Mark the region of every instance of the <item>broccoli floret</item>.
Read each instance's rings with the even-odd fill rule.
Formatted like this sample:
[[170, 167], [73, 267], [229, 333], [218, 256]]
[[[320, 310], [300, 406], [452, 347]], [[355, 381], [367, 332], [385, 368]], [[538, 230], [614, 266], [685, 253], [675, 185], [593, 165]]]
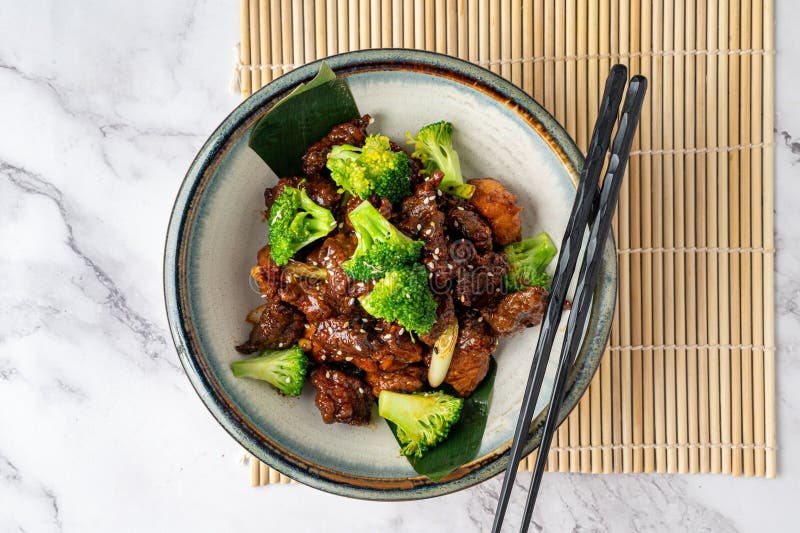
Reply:
[[287, 349], [281, 350], [264, 350], [260, 356], [246, 360], [232, 363], [232, 370], [235, 377], [245, 377], [263, 380], [271, 384], [283, 394], [290, 396], [299, 396], [304, 384], [308, 362], [306, 354], [297, 344]]
[[326, 165], [331, 173], [331, 177], [335, 183], [352, 194], [362, 199], [369, 197], [373, 191], [373, 184], [370, 180], [367, 173], [367, 169], [359, 160], [361, 153], [361, 148], [346, 144], [334, 146], [329, 155]]
[[270, 245], [270, 255], [277, 265], [285, 265], [294, 254], [302, 248], [312, 242], [325, 236], [336, 227], [336, 220], [329, 210], [317, 204], [309, 198], [305, 190], [286, 186], [271, 207], [269, 217]]
[[341, 265], [350, 278], [362, 280], [368, 280], [380, 277], [393, 268], [414, 263], [419, 259], [423, 242], [414, 240], [406, 236], [384, 218], [376, 208], [371, 205], [369, 201], [364, 201], [349, 213], [349, 218], [358, 236], [358, 244], [352, 257]]
[[518, 291], [530, 286], [536, 286], [549, 287], [550, 277], [544, 270], [558, 252], [548, 233], [543, 232], [534, 237], [507, 245], [504, 249], [509, 261], [510, 269], [505, 281], [507, 290], [511, 292]]
[[429, 288], [427, 271], [420, 263], [414, 265], [393, 270], [376, 283], [372, 291], [359, 299], [362, 306], [370, 315], [398, 323], [411, 332], [421, 334], [429, 332], [437, 317], [437, 304]]
[[425, 172], [429, 173], [439, 169], [445, 175], [439, 186], [440, 189], [452, 195], [467, 199], [471, 197], [475, 189], [474, 185], [464, 183], [461, 171], [459, 157], [453, 146], [453, 138], [454, 128], [452, 124], [443, 120], [423, 127], [409, 142], [415, 145], [415, 150], [412, 155], [422, 161]]
[[379, 415], [397, 425], [396, 435], [401, 445], [401, 455], [419, 458], [428, 450], [438, 444], [446, 438], [451, 428], [459, 419], [463, 403], [462, 399], [439, 392], [406, 394], [383, 390], [379, 396]]
[[327, 167], [331, 172], [332, 179], [341, 187], [362, 199], [366, 199], [373, 194], [386, 198], [393, 203], [398, 202], [412, 193], [409, 158], [405, 153], [392, 151], [388, 137], [381, 135], [371, 135], [366, 138], [363, 149], [350, 145], [333, 146], [327, 162]]

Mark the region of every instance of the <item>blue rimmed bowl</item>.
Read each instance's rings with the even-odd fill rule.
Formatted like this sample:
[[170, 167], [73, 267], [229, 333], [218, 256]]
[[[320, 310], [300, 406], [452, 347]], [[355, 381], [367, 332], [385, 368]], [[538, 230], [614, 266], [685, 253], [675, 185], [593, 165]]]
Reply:
[[[191, 165], [175, 201], [165, 247], [164, 274], [165, 299], [172, 335], [185, 371], [203, 402], [222, 426], [249, 451], [269, 465], [304, 484], [344, 496], [380, 500], [408, 500], [441, 495], [474, 485], [504, 470], [538, 330], [533, 328], [518, 336], [501, 340], [497, 353], [498, 370], [487, 427], [478, 457], [437, 483], [417, 475], [398, 452], [398, 447], [386, 424], [376, 416], [370, 426], [324, 425], [313, 401], [313, 389], [308, 385], [300, 399], [283, 398], [262, 382], [233, 378], [229, 363], [240, 358], [233, 347], [247, 337], [249, 328], [243, 319], [248, 310], [262, 302], [247, 280], [257, 251], [264, 245], [266, 228], [262, 218], [264, 188], [275, 183], [277, 178], [247, 145], [251, 126], [279, 99], [316, 74], [320, 64], [312, 62], [277, 79], [239, 105], [212, 134]], [[582, 156], [562, 127], [536, 102], [512, 84], [486, 70], [461, 60], [427, 52], [389, 49], [348, 53], [325, 59], [338, 75], [346, 77], [362, 113], [370, 113], [377, 121], [372, 128], [398, 140], [427, 123], [443, 119], [453, 122], [465, 177], [493, 176], [499, 179], [518, 195], [523, 211], [523, 235], [547, 230], [558, 242], [569, 215]], [[616, 289], [616, 267], [613, 242], [609, 241], [582, 349], [573, 368], [561, 417], [565, 418], [584, 393], [598, 365], [611, 325]], [[531, 425], [525, 452], [533, 451], [540, 441], [542, 414]], [[549, 394], [554, 368], [549, 368], [538, 408], [540, 412]]]

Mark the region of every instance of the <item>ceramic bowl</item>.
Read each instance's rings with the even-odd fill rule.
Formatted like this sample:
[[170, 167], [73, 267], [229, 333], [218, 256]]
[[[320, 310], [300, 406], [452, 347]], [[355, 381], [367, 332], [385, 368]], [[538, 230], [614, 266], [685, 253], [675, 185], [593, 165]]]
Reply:
[[[277, 79], [239, 105], [212, 134], [191, 165], [178, 194], [171, 217], [165, 249], [165, 298], [171, 330], [182, 364], [197, 393], [220, 424], [253, 455], [301, 483], [344, 496], [381, 500], [417, 499], [445, 494], [471, 486], [504, 470], [539, 328], [502, 340], [495, 354], [498, 370], [486, 431], [477, 457], [437, 483], [416, 474], [402, 456], [388, 426], [376, 415], [369, 426], [325, 425], [314, 403], [314, 389], [308, 384], [299, 399], [281, 397], [266, 383], [232, 377], [230, 363], [241, 358], [233, 348], [250, 332], [244, 315], [261, 301], [249, 280], [249, 270], [265, 240], [266, 227], [262, 216], [264, 188], [275, 183], [277, 178], [247, 144], [251, 126], [281, 97], [316, 74], [320, 64], [312, 62]], [[431, 121], [446, 120], [455, 123], [455, 140], [465, 177], [491, 176], [499, 179], [518, 195], [523, 211], [523, 236], [546, 230], [559, 243], [573, 200], [582, 157], [574, 142], [544, 109], [517, 87], [488, 71], [467, 62], [432, 53], [403, 50], [374, 50], [349, 53], [325, 59], [338, 75], [346, 77], [360, 109], [376, 118], [370, 131], [380, 131], [397, 140]], [[562, 418], [576, 405], [597, 368], [611, 326], [616, 288], [616, 267], [613, 242], [609, 241], [586, 335], [569, 382]], [[549, 393], [555, 365], [550, 366], [538, 408], [540, 413], [529, 431], [526, 453], [535, 449], [541, 437], [542, 411]]]

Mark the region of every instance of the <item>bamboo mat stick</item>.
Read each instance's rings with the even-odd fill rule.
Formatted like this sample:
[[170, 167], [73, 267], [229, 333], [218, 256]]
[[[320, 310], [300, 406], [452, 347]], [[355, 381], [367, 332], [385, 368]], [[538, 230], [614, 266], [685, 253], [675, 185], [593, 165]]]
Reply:
[[[675, 351], [675, 366], [676, 384], [675, 393], [676, 416], [677, 472], [688, 473], [688, 437], [687, 356], [686, 349], [681, 347], [686, 345], [687, 315], [686, 301], [686, 254], [674, 254], [675, 280], [675, 303], [674, 336], [677, 347]], [[685, 237], [687, 232], [694, 232], [693, 212], [690, 217], [686, 212], [684, 203], [685, 195], [684, 188], [687, 184], [683, 154], [677, 154], [673, 156], [674, 164], [674, 241], [676, 247], [683, 248], [686, 242]], [[685, 149], [685, 129], [691, 122], [684, 124], [686, 106], [685, 67], [685, 57], [677, 54], [674, 59], [674, 110], [673, 115], [675, 123], [673, 134], [673, 145], [680, 150]], [[675, 27], [673, 49], [677, 50], [686, 49], [685, 0], [676, 0], [674, 6], [674, 23]]]
[[[510, 57], [516, 59], [523, 57], [522, 40], [522, 22], [523, 8], [520, 0], [506, 0], [505, 7], [507, 12], [510, 11], [511, 25], [510, 52]], [[519, 60], [510, 64], [511, 71], [510, 76], [511, 81], [518, 86], [523, 87], [522, 74], [522, 64]]]
[[[721, 396], [720, 371], [722, 353], [718, 347], [719, 341], [719, 255], [711, 252], [708, 256], [707, 285], [709, 317], [707, 327], [709, 345], [714, 346], [709, 351], [709, 412], [711, 444], [710, 459], [710, 473], [720, 473], [722, 468]], [[710, 147], [718, 146], [717, 118], [719, 86], [719, 62], [717, 57], [708, 54], [707, 59], [707, 125], [706, 132], [707, 140], [706, 145]], [[715, 248], [719, 246], [718, 229], [718, 156], [711, 154], [707, 158], [707, 225], [708, 247]], [[707, 47], [718, 46], [718, 8], [716, 0], [708, 0], [707, 21]]]
[[[533, 14], [533, 26], [536, 31], [532, 31], [534, 35], [533, 46], [533, 57], [540, 58], [544, 56], [544, 38], [545, 34], [544, 27], [545, 22], [544, 17], [544, 0], [538, 0], [534, 3]], [[533, 64], [533, 94], [539, 103], [544, 102], [544, 84], [545, 80], [544, 71], [544, 65], [541, 60]]]
[[[669, 348], [664, 350], [665, 385], [666, 459], [666, 472], [676, 471], [677, 466], [676, 357], [675, 349]], [[662, 255], [663, 271], [664, 343], [669, 346], [675, 346], [675, 315], [676, 301], [675, 253], [669, 252]], [[675, 120], [674, 95], [674, 57], [668, 54], [663, 57], [662, 138], [661, 146], [667, 151], [674, 150], [674, 141], [673, 137]], [[680, 223], [674, 215], [675, 199], [674, 190], [675, 186], [674, 157], [667, 154], [663, 159], [663, 246], [669, 249], [674, 248], [676, 225]], [[670, 51], [674, 49], [675, 24], [673, 0], [665, 0], [663, 15], [663, 50]]]
[[[777, 469], [775, 410], [775, 352], [771, 349], [764, 351], [765, 398], [766, 411], [765, 418], [766, 456], [766, 477], [775, 477]], [[774, 154], [770, 153], [764, 158], [763, 207], [764, 220], [763, 227], [763, 246], [770, 251], [774, 248]], [[769, 348], [775, 347], [774, 292], [774, 254], [764, 254], [764, 344]], [[774, 124], [774, 56], [769, 54], [764, 57], [764, 85], [763, 134], [765, 140], [772, 140]], [[774, 51], [774, 9], [773, 0], [764, 0], [763, 34], [764, 48], [770, 51]]]
[[425, 50], [434, 50], [435, 42], [435, 3], [431, 0], [425, 0]]
[[[613, 413], [618, 413], [617, 417], [612, 415], [612, 434], [613, 442], [625, 444], [625, 440], [623, 432], [623, 419], [619, 414], [622, 408], [622, 386], [623, 378], [621, 374], [621, 353], [617, 351], [612, 351], [609, 363], [611, 405]], [[619, 62], [620, 48], [620, 31], [610, 31], [609, 47], [610, 53], [614, 58], [614, 63]], [[620, 18], [620, 3], [613, 1], [610, 5], [610, 28], [619, 28], [622, 22]], [[615, 448], [614, 456], [615, 471], [619, 472], [624, 471], [625, 465], [624, 457], [628, 454], [628, 449]], [[620, 325], [617, 315], [612, 323], [611, 338], [611, 344], [615, 346], [620, 345]], [[615, 309], [619, 310], [620, 295], [618, 291], [615, 300]], [[619, 223], [616, 215], [613, 220], [614, 225]], [[614, 231], [618, 233], [618, 226], [613, 226]]]
[[368, 15], [370, 27], [370, 35], [369, 44], [370, 48], [377, 48], [381, 46], [381, 40], [382, 36], [381, 29], [381, 0], [371, 0], [368, 11]]
[[250, 486], [253, 487], [260, 485], [259, 469], [260, 463], [253, 455], [248, 454], [248, 463], [250, 467]]
[[[240, 0], [240, 31], [242, 36], [239, 51], [240, 55], [239, 60], [241, 64], [247, 66], [251, 64], [251, 47], [249, 7], [249, 0]], [[252, 94], [252, 73], [250, 69], [244, 68], [241, 72], [241, 83], [243, 98]]]
[[469, 59], [469, 32], [467, 6], [467, 0], [458, 0], [457, 3], [457, 35], [456, 33], [458, 57], [467, 60]]
[[266, 463], [261, 462], [257, 459], [253, 458], [253, 461], [257, 464], [258, 468], [258, 485], [263, 486], [269, 484], [270, 468]]
[[[613, 424], [607, 421], [615, 419], [612, 401], [612, 354], [606, 351], [600, 361], [601, 417], [607, 422], [601, 425], [602, 453], [602, 473], [609, 473], [614, 471], [615, 464], [621, 468], [621, 461], [614, 461], [614, 455], [621, 455], [621, 450], [611, 448], [615, 444], [620, 444], [621, 440], [614, 440]], [[590, 27], [597, 27], [596, 52], [600, 55], [599, 64], [595, 62], [590, 63], [590, 67], [596, 66], [594, 76], [594, 87], [590, 88], [590, 95], [598, 95], [592, 100], [594, 104], [590, 115], [594, 121], [598, 115], [598, 109], [600, 94], [600, 88], [605, 82], [605, 78], [610, 71], [611, 61], [607, 58], [610, 48], [610, 8], [609, 3], [601, 0], [593, 0], [590, 5], [590, 11], [593, 7], [599, 22], [595, 23], [590, 14]], [[590, 53], [592, 53], [592, 39], [590, 39]], [[593, 77], [590, 73], [590, 84]]]
[[[760, 248], [764, 247], [762, 218], [764, 213], [762, 209], [763, 179], [770, 177], [764, 176], [762, 169], [763, 160], [761, 148], [753, 151], [751, 161], [751, 177], [752, 181], [750, 206], [752, 214], [752, 246]], [[764, 422], [765, 410], [764, 367], [764, 351], [753, 351], [753, 401], [754, 423], [753, 442], [758, 447], [765, 444]], [[765, 345], [764, 330], [764, 259], [760, 254], [753, 256], [752, 268], [753, 304], [753, 345]], [[752, 142], [760, 144], [764, 139], [762, 128], [763, 76], [762, 57], [757, 54], [752, 57], [751, 76], [751, 85], [753, 106], [751, 119], [752, 135]], [[753, 0], [752, 39], [752, 46], [758, 49], [763, 48], [763, 4], [762, 0]], [[766, 473], [765, 451], [756, 447], [754, 454], [754, 465], [755, 475], [762, 476]]]
[[[656, 80], [652, 77], [652, 58], [650, 54], [653, 47], [652, 35], [653, 29], [652, 2], [645, 0], [642, 5], [641, 73], [650, 80], [652, 89], [648, 92], [643, 106], [639, 133], [642, 151], [647, 154], [652, 148], [654, 108], [653, 97]], [[643, 451], [643, 468], [646, 473], [655, 472], [655, 449], [651, 446], [655, 445], [655, 400], [654, 357], [653, 353], [643, 354], [642, 366], [643, 438], [645, 447]], [[653, 155], [646, 155], [641, 158], [642, 187], [641, 192], [642, 217], [641, 224], [641, 247], [648, 248], [653, 247], [653, 221], [652, 216], [653, 194]], [[642, 312], [642, 344], [653, 345], [653, 254], [644, 254], [641, 259], [642, 263], [641, 306]]]
[[[601, 361], [601, 369], [594, 377], [590, 386], [591, 428], [588, 442], [592, 444], [588, 472], [603, 473], [603, 449], [598, 444], [605, 445], [609, 443], [604, 442], [602, 428], [603, 411], [602, 398], [603, 389], [602, 376], [602, 361], [608, 359], [610, 354], [606, 350]], [[586, 110], [582, 114], [585, 120], [592, 124], [598, 114], [598, 99], [601, 90], [599, 84], [598, 59], [590, 59], [587, 63], [586, 67], [587, 85], [588, 89], [587, 93]], [[589, 55], [597, 55], [599, 46], [599, 23], [598, 2], [591, 0], [585, 8], [587, 14], [588, 28], [583, 31], [588, 33], [585, 49]]]
[[[556, 62], [555, 86], [554, 90], [555, 98], [555, 119], [562, 124], [566, 124], [566, 98], [567, 94], [566, 81], [566, 66], [564, 62]], [[565, 33], [566, 23], [564, 2], [557, 1], [555, 13], [555, 54], [562, 56], [566, 54], [566, 38]], [[565, 472], [569, 470], [570, 458], [566, 448], [570, 447], [569, 436], [570, 423], [562, 423], [558, 431], [558, 445], [560, 449], [558, 453], [558, 471]]]
[[414, 48], [421, 49], [425, 49], [425, 30], [424, 21], [425, 17], [424, 8], [425, 7], [424, 0], [414, 0]]
[[[546, 0], [544, 8], [544, 57], [553, 57], [556, 52], [555, 4], [555, 0]], [[550, 113], [555, 115], [556, 111], [555, 99], [556, 91], [555, 62], [549, 61], [544, 62], [544, 106]], [[548, 471], [558, 471], [561, 453], [551, 449], [548, 456]], [[555, 437], [558, 448], [563, 445], [563, 431], [560, 427]]]
[[359, 0], [358, 4], [358, 43], [359, 49], [369, 49], [371, 45], [371, 41], [370, 37], [371, 33], [370, 28], [370, 4], [371, 0]]
[[[720, 350], [720, 375], [721, 427], [723, 447], [722, 452], [722, 473], [732, 473], [732, 455], [730, 446], [732, 442], [731, 421], [731, 351], [727, 346], [731, 345], [730, 326], [730, 299], [729, 257], [725, 255], [720, 257], [719, 266], [719, 308], [720, 344], [724, 345]], [[729, 200], [728, 161], [728, 154], [720, 153], [718, 159], [719, 178], [718, 183], [718, 223], [719, 243], [720, 247], [730, 247], [728, 219]], [[729, 114], [729, 57], [720, 54], [719, 64], [718, 127], [718, 140], [723, 147], [729, 144]], [[729, 2], [725, 0], [720, 1], [718, 45], [719, 49], [727, 49], [729, 40]]]
[[[626, 447], [622, 455], [624, 471], [633, 471], [632, 453], [633, 435], [633, 421], [632, 362], [630, 349], [626, 348], [618, 353], [619, 365], [614, 367], [619, 369], [620, 409], [622, 424], [622, 442]], [[615, 328], [616, 344], [624, 346], [631, 346], [631, 304], [629, 295], [631, 294], [630, 255], [626, 254], [618, 259], [619, 284], [617, 324]], [[616, 213], [617, 221], [616, 233], [620, 247], [624, 249], [630, 248], [630, 179], [634, 171], [634, 166], [629, 166], [627, 179], [623, 180]], [[618, 28], [620, 61], [630, 67], [629, 63], [631, 35], [630, 29], [631, 21], [630, 2], [619, 2]]]
[[281, 0], [280, 4], [281, 12], [280, 23], [281, 21], [281, 29], [280, 33], [282, 40], [281, 47], [282, 53], [281, 62], [284, 66], [281, 70], [284, 74], [292, 69], [285, 65], [290, 65], [294, 60], [292, 30], [293, 26], [292, 21], [292, 5], [290, 0]]
[[[741, 443], [753, 443], [753, 398], [752, 349], [741, 349]], [[750, 170], [751, 150], [745, 149], [739, 153], [740, 184], [739, 188], [740, 224], [740, 246], [751, 247], [751, 181]], [[753, 334], [752, 321], [753, 311], [751, 275], [751, 254], [742, 252], [739, 256], [740, 262], [741, 334], [741, 343], [746, 346], [752, 345]], [[752, 103], [750, 91], [751, 75], [751, 56], [743, 53], [740, 57], [740, 142], [745, 145], [752, 142], [751, 131], [751, 107]], [[741, 0], [740, 46], [747, 49], [752, 48], [751, 35], [751, 0]], [[742, 449], [742, 474], [746, 476], [754, 476], [754, 453], [752, 448]]]
[[[587, 398], [585, 394], [579, 402], [577, 407], [570, 415], [567, 422], [569, 439], [569, 464], [560, 466], [566, 471], [581, 471], [581, 457], [579, 449], [581, 444], [581, 419], [586, 418]], [[574, 140], [577, 136], [577, 91], [576, 76], [577, 68], [576, 61], [566, 61], [565, 109], [564, 107], [565, 124], [567, 132]], [[566, 55], [573, 58], [576, 54], [576, 0], [566, 0], [566, 6], [563, 30], [564, 34]]]
[[393, 14], [394, 16], [392, 1], [390, 0], [381, 0], [380, 15], [381, 46], [387, 48], [393, 46], [395, 41], [395, 32], [398, 36], [402, 21], [400, 15], [394, 18], [396, 30], [393, 30]]
[[[620, 351], [620, 379], [622, 406], [621, 412], [622, 420], [622, 442], [626, 447], [622, 454], [623, 470], [631, 472], [635, 471], [633, 462], [634, 424], [634, 404], [635, 398], [633, 388], [634, 374], [632, 352], [627, 348]], [[631, 248], [631, 235], [633, 231], [631, 213], [632, 203], [630, 199], [632, 192], [638, 188], [634, 181], [638, 179], [639, 171], [639, 161], [635, 156], [628, 167], [628, 176], [622, 182], [617, 210], [619, 225], [617, 236], [618, 246], [624, 249]], [[638, 29], [639, 5], [632, 6], [630, 2], [619, 2], [619, 43], [622, 60], [629, 68], [631, 75], [638, 72], [638, 66], [634, 67], [630, 53], [638, 50]], [[619, 343], [623, 346], [632, 346], [631, 317], [631, 299], [634, 295], [631, 272], [631, 256], [627, 254], [618, 260], [620, 290], [619, 297], [620, 312], [619, 317]], [[638, 148], [638, 142], [634, 139], [635, 149]]]
[[301, 65], [304, 61], [304, 45], [303, 30], [304, 26], [303, 7], [303, 0], [292, 0], [291, 13], [292, 11], [291, 22], [291, 44], [293, 53], [292, 56], [292, 61], [294, 65]]
[[[698, 440], [702, 443], [710, 443], [709, 386], [709, 352], [706, 348], [698, 349]], [[702, 253], [697, 255], [697, 279], [696, 283], [697, 299], [697, 343], [704, 347], [709, 343], [708, 334], [708, 303], [707, 282], [708, 268], [707, 255]], [[706, 183], [707, 155], [699, 151], [696, 160], [696, 167], [697, 246], [702, 248], [708, 245], [707, 236], [707, 204], [708, 200]], [[706, 132], [707, 117], [710, 109], [706, 104], [707, 86], [709, 82], [706, 77], [707, 60], [699, 56], [696, 61], [697, 82], [696, 89], [697, 108], [696, 121], [697, 132], [696, 142], [699, 147], [708, 147]], [[707, 31], [706, 17], [707, 13], [706, 0], [697, 0], [697, 11], [696, 25], [697, 29], [696, 48], [703, 49], [707, 47], [706, 35]], [[706, 446], [699, 449], [699, 472], [710, 473], [710, 449]]]
[[514, 31], [513, 26], [513, 22], [511, 19], [511, 0], [501, 0], [500, 5], [500, 43], [501, 56], [504, 60], [501, 65], [500, 71], [502, 76], [508, 80], [512, 80], [512, 65], [506, 59], [512, 57], [512, 35]]
[[[404, 14], [404, 2], [401, 0], [391, 0], [391, 43], [391, 47], [400, 48], [404, 46], [404, 33], [406, 23], [403, 16]], [[406, 2], [410, 5], [410, 2]]]
[[354, 51], [359, 49], [359, 4], [358, 0], [348, 0], [347, 10], [348, 22], [348, 51]]
[[[622, 356], [630, 359], [631, 444], [633, 448], [630, 454], [631, 470], [640, 473], [643, 469], [643, 405], [642, 399], [643, 391], [642, 377], [644, 352], [640, 351], [625, 351]], [[631, 344], [637, 346], [642, 345], [642, 312], [640, 296], [642, 289], [641, 255], [629, 255], [626, 259], [630, 273], [628, 300], [630, 326], [625, 333]], [[641, 248], [641, 221], [642, 215], [640, 199], [642, 192], [642, 158], [635, 157], [630, 161], [628, 178], [629, 188], [627, 198], [629, 214], [627, 245], [633, 248]], [[630, 69], [633, 74], [641, 72], [640, 58], [636, 56], [641, 50], [642, 31], [641, 20], [641, 0], [633, 0], [630, 6], [630, 51], [632, 55]], [[635, 137], [633, 149], [640, 150], [642, 130], [640, 129]]]
[[272, 57], [271, 47], [270, 22], [270, 11], [269, 0], [259, 0], [259, 24], [260, 50], [259, 63], [262, 67], [261, 72], [261, 87], [272, 81], [273, 77], [273, 70], [269, 67]]
[[491, 62], [489, 67], [491, 71], [499, 74], [501, 69], [499, 62], [501, 55], [501, 45], [500, 22], [501, 11], [500, 6], [500, 0], [490, 0], [489, 5], [489, 58]]
[[445, 21], [445, 0], [435, 0], [434, 6], [435, 10], [434, 18], [434, 22], [430, 25], [434, 27], [435, 33], [435, 51], [439, 53], [446, 53], [447, 35], [446, 22], [444, 25], [441, 21]]
[[415, 38], [415, 5], [409, 0], [402, 0], [403, 8], [403, 47], [408, 48], [414, 48]]
[[338, 15], [340, 12], [337, 5], [337, 0], [317, 0], [325, 4], [327, 48], [327, 54], [338, 54], [338, 42], [339, 38], [338, 27]]
[[[730, 293], [729, 297], [730, 303], [730, 342], [734, 347], [731, 351], [731, 443], [735, 446], [731, 447], [731, 472], [739, 477], [742, 473], [742, 450], [740, 446], [742, 442], [742, 354], [738, 347], [741, 343], [741, 320], [742, 314], [740, 264], [737, 254], [728, 254]], [[728, 154], [729, 184], [729, 206], [728, 235], [730, 246], [736, 248], [740, 247], [740, 174], [739, 155], [732, 151]], [[729, 55], [728, 60], [729, 75], [728, 142], [732, 145], [738, 145], [740, 141], [740, 58], [736, 55]], [[729, 36], [728, 45], [730, 49], [740, 49], [740, 0], [731, 0], [729, 7]]]
[[[527, 58], [536, 58], [534, 42], [537, 36], [542, 33], [538, 27], [535, 35], [533, 30], [534, 24], [533, 0], [522, 0], [521, 15], [522, 19], [521, 36], [522, 41], [521, 46], [521, 56]], [[534, 86], [534, 63], [531, 61], [525, 61], [521, 66], [521, 86], [526, 93], [536, 98]], [[543, 5], [541, 1], [537, 5]]]
[[349, 17], [348, 0], [332, 0], [335, 2], [335, 6], [337, 18], [337, 36], [336, 41], [337, 53], [343, 53], [349, 51], [349, 35], [350, 31], [349, 26]]
[[486, 67], [490, 54], [490, 46], [489, 39], [490, 25], [489, 20], [490, 16], [489, 11], [489, 0], [479, 0], [479, 12], [478, 19], [480, 23], [479, 29], [478, 56], [480, 64]]
[[[581, 449], [579, 453], [580, 472], [589, 473], [591, 469], [592, 417], [595, 412], [599, 418], [599, 375], [595, 374], [590, 382], [589, 388], [584, 394], [579, 405], [580, 425], [579, 441]], [[575, 138], [582, 153], [586, 153], [588, 141], [586, 139], [588, 102], [587, 97], [587, 59], [579, 59], [574, 61], [576, 70], [575, 79], [575, 106], [572, 114], [576, 116], [576, 131]], [[575, 7], [576, 11], [571, 19], [575, 38], [575, 56], [584, 58], [588, 52], [587, 19], [588, 15], [586, 0], [577, 0]]]
[[446, 5], [446, 13], [442, 15], [445, 16], [447, 23], [447, 28], [446, 39], [447, 45], [446, 49], [448, 55], [454, 56], [458, 56], [458, 29], [459, 15], [456, 0], [447, 0]]
[[[663, 49], [664, 30], [663, 19], [663, 0], [655, 0], [653, 10], [653, 49], [656, 53], [653, 59], [652, 85], [654, 89], [652, 93], [653, 101], [653, 146], [657, 149], [664, 149], [664, 127], [663, 90], [664, 84], [663, 57], [660, 53]], [[665, 356], [663, 348], [656, 348], [653, 353], [655, 428], [655, 440], [660, 445], [666, 443], [666, 398]], [[656, 254], [653, 261], [653, 341], [656, 346], [662, 347], [664, 343], [664, 317], [666, 304], [664, 298], [663, 254]], [[658, 248], [664, 248], [664, 197], [663, 158], [657, 157], [653, 161], [653, 180], [652, 191], [654, 196], [652, 207], [653, 231], [653, 245]], [[656, 472], [663, 473], [667, 470], [666, 452], [665, 447], [656, 447]]]
[[[699, 463], [698, 415], [698, 377], [697, 350], [689, 347], [686, 351], [686, 367], [683, 373], [685, 381], [685, 394], [679, 394], [679, 401], [685, 396], [685, 403], [678, 406], [678, 412], [685, 415], [685, 424], [678, 427], [686, 432], [682, 438], [679, 433], [679, 443], [683, 446], [690, 445], [681, 449], [679, 464], [684, 472], [699, 473]], [[686, 223], [684, 238], [686, 247], [697, 247], [698, 217], [696, 212], [698, 192], [696, 188], [696, 154], [686, 154], [684, 172], [678, 174], [679, 180], [683, 181], [684, 193], [683, 198]], [[703, 254], [683, 254], [685, 272], [684, 289], [685, 293], [686, 331], [683, 341], [691, 346], [697, 345], [697, 329], [698, 317], [697, 256]], [[685, 82], [684, 87], [685, 97], [684, 120], [685, 125], [684, 146], [690, 150], [697, 148], [696, 135], [697, 126], [700, 122], [696, 101], [696, 57], [686, 56], [684, 68], [679, 68], [677, 72], [685, 72]], [[684, 14], [685, 34], [684, 49], [697, 49], [696, 28], [696, 7], [695, 0], [687, 0]]]
[[314, 25], [316, 37], [314, 45], [315, 55], [314, 59], [325, 57], [328, 55], [328, 30], [325, 0], [316, 0], [314, 4], [315, 20]]
[[467, 0], [468, 22], [468, 57], [470, 61], [477, 62], [479, 58], [479, 22], [478, 15], [479, 11], [478, 6], [478, 0]]
[[[250, 56], [254, 64], [260, 62], [261, 53], [260, 49], [261, 47], [259, 9], [259, 4], [258, 0], [249, 0], [249, 7], [248, 11], [250, 32]], [[256, 68], [251, 70], [251, 93], [254, 93], [261, 88], [261, 70]]]
[[316, 58], [316, 45], [315, 41], [317, 36], [316, 31], [316, 13], [314, 5], [314, 0], [304, 0], [302, 9], [303, 15], [303, 39], [304, 63], [313, 62]]

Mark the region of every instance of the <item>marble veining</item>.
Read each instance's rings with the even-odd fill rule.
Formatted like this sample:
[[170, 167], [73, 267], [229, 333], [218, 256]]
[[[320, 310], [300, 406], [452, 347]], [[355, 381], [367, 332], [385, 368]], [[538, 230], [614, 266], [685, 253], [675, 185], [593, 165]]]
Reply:
[[[168, 214], [182, 176], [205, 137], [239, 101], [227, 90], [232, 64], [231, 46], [238, 40], [238, 10], [228, 3], [205, 0], [119, 2], [38, 0], [6, 4], [0, 22], [0, 248], [0, 509], [0, 531], [263, 531], [268, 523], [271, 529], [346, 531], [487, 531], [501, 482], [497, 479], [439, 499], [402, 503], [371, 503], [338, 498], [299, 485], [249, 489], [240, 448], [207, 413], [182, 373], [168, 333], [161, 287], [162, 249]], [[800, 430], [797, 351], [800, 344], [800, 255], [794, 244], [800, 237], [794, 217], [800, 172], [800, 103], [795, 89], [800, 83], [800, 69], [793, 57], [800, 45], [796, 28], [800, 15], [786, 3], [777, 3], [776, 207], [777, 363], [779, 426], [779, 479], [770, 480], [701, 476], [595, 476], [564, 474], [546, 475], [532, 531], [791, 531], [800, 483], [797, 436]], [[517, 527], [529, 475], [519, 475], [508, 524]]]

